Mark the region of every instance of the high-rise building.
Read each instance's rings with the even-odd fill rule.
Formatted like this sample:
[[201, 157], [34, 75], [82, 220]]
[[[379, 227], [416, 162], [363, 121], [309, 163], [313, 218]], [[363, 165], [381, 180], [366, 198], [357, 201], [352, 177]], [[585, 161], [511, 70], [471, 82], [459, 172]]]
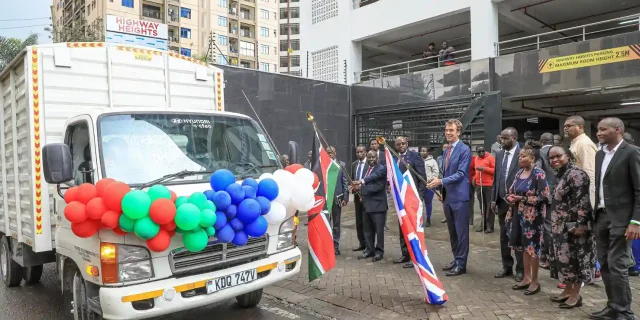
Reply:
[[72, 41], [80, 35], [91, 34], [98, 41], [104, 41], [104, 19], [108, 15], [167, 24], [168, 34], [168, 49], [186, 56], [200, 56], [209, 55], [213, 63], [231, 65], [271, 72], [278, 72], [279, 54], [278, 42], [279, 0], [53, 0], [52, 15], [54, 26], [54, 41]]
[[279, 45], [280, 59], [280, 72], [298, 76], [303, 76], [301, 63], [300, 38], [300, 0], [278, 0], [280, 5], [280, 41]]

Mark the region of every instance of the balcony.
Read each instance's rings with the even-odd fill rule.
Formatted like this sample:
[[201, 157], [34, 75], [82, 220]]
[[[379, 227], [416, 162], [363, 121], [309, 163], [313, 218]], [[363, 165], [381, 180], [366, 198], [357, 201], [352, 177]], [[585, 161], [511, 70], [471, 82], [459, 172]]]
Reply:
[[240, 60], [240, 65], [238, 65], [242, 68], [252, 69], [256, 69], [255, 65], [255, 61]]
[[242, 0], [241, 3], [247, 5], [254, 7], [255, 7], [256, 3], [256, 1], [254, 0]]
[[170, 45], [179, 46], [179, 44], [180, 38], [179, 40], [180, 31], [178, 27], [169, 26], [168, 33], [168, 38]]
[[240, 29], [240, 37], [247, 38], [254, 40], [255, 38], [255, 28], [252, 26], [241, 26]]
[[228, 29], [228, 34], [230, 37], [234, 37], [237, 38], [238, 36], [238, 32], [239, 30], [237, 22], [236, 23], [232, 23], [230, 22]]
[[235, 39], [231, 38], [230, 40], [229, 38], [229, 48], [228, 46], [229, 55], [234, 56], [238, 56], [239, 54], [239, 43], [237, 39]]
[[180, 10], [179, 7], [174, 6], [170, 5], [167, 10], [168, 14], [167, 15], [167, 24], [171, 25], [172, 26], [179, 26], [180, 17], [179, 14]]
[[146, 4], [143, 4], [142, 16], [142, 20], [150, 21], [160, 23], [164, 23], [163, 19], [162, 19], [164, 15], [161, 10], [160, 7], [154, 5], [150, 5], [145, 3]]
[[242, 8], [240, 9], [240, 13], [239, 15], [241, 20], [243, 20], [243, 22], [248, 22], [253, 24], [255, 20], [255, 16], [252, 11], [247, 9]]

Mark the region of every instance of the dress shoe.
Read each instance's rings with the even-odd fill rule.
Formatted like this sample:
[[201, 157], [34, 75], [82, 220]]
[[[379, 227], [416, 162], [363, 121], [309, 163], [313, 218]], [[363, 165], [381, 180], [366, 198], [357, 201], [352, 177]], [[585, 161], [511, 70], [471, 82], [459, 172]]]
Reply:
[[578, 307], [581, 307], [583, 304], [582, 298], [583, 297], [579, 296], [578, 300], [575, 304], [571, 305], [570, 305], [566, 303], [561, 303], [559, 306], [559, 308], [564, 309], [570, 309]]
[[404, 264], [403, 267], [404, 268], [413, 268], [414, 266], [412, 262], [408, 262]]
[[426, 219], [425, 226], [426, 227], [431, 227], [431, 222], [429, 218], [427, 221]]
[[529, 283], [523, 284], [522, 284], [519, 283], [512, 286], [512, 290], [518, 291], [528, 289], [530, 285]]
[[528, 289], [524, 291], [524, 295], [530, 296], [540, 292], [541, 290], [541, 285], [542, 284], [538, 283], [537, 288], [533, 290]]
[[442, 218], [441, 223], [446, 223], [447, 222], [446, 218], [444, 219], [443, 220]]
[[377, 254], [372, 258], [372, 262], [376, 262], [381, 260], [383, 259], [383, 255], [379, 255]]
[[476, 228], [475, 231], [476, 232], [481, 232], [485, 231], [481, 225], [480, 227]]
[[488, 228], [485, 232], [486, 234], [490, 234], [494, 232], [494, 229], [492, 228]]
[[362, 245], [360, 245], [353, 248], [354, 253], [356, 251], [361, 251], [366, 249], [366, 246]]
[[455, 268], [456, 266], [455, 260], [454, 262], [452, 262], [446, 266], [441, 269], [444, 271], [449, 271]]
[[394, 262], [392, 263], [397, 264], [406, 263], [410, 261], [410, 257], [404, 256], [402, 256], [398, 258], [392, 261]]
[[446, 273], [446, 276], [456, 276], [464, 274], [466, 274], [466, 268], [462, 268], [462, 267], [457, 266], [455, 267]]
[[631, 276], [636, 277], [640, 275], [640, 271], [633, 269], [635, 268], [630, 268], [629, 271], [629, 276]]
[[616, 312], [612, 309], [606, 306], [603, 310], [596, 312], [590, 314], [590, 319], [599, 320], [611, 319], [615, 319], [616, 317]]
[[517, 272], [515, 277], [515, 281], [520, 282], [521, 282], [524, 277], [524, 276], [523, 272]]
[[337, 248], [335, 248], [334, 251], [336, 256], [340, 255], [341, 253], [339, 249]]
[[363, 254], [358, 256], [358, 260], [363, 259], [365, 259], [370, 258], [374, 256], [374, 254], [369, 252], [365, 251]]
[[502, 269], [493, 277], [498, 278], [502, 278], [509, 277], [513, 276], [513, 271], [509, 269]]

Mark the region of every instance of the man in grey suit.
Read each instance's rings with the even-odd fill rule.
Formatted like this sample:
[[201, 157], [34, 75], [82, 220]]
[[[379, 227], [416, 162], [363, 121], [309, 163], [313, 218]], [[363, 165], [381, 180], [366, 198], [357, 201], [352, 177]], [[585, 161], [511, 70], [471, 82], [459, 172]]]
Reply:
[[[348, 189], [348, 182], [346, 177], [341, 170], [337, 177], [337, 181], [334, 193], [335, 195], [334, 203], [331, 214], [332, 220], [334, 245], [335, 255], [340, 255], [339, 245], [341, 229], [341, 213], [342, 207], [346, 206], [349, 198]], [[334, 161], [339, 161], [340, 165], [345, 169], [345, 163], [336, 159], [336, 150], [334, 146], [329, 146], [326, 150], [330, 158]]]
[[[597, 137], [603, 148], [596, 153], [596, 174], [595, 229], [597, 253], [601, 266], [601, 272], [608, 300], [607, 305], [603, 310], [591, 314], [591, 319], [635, 319], [631, 306], [632, 296], [630, 288], [628, 274], [629, 250], [630, 240], [640, 239], [640, 149], [623, 141], [624, 125], [619, 118], [604, 118], [598, 125]], [[588, 230], [577, 230], [582, 233]]]
[[[518, 159], [520, 148], [517, 142], [518, 137], [518, 133], [516, 129], [512, 127], [508, 127], [501, 132], [501, 137], [502, 149], [497, 153], [492, 198], [491, 209], [498, 214], [500, 230], [500, 241], [502, 261], [503, 268], [495, 275], [495, 278], [503, 278], [513, 276], [513, 270], [514, 260], [511, 254], [511, 250], [508, 245], [508, 237], [505, 222], [506, 214], [509, 208], [509, 204], [506, 200], [507, 191], [510, 187], [515, 179], [515, 175], [518, 170]], [[521, 282], [524, 275], [524, 268], [522, 252], [515, 251], [516, 261], [516, 281]]]

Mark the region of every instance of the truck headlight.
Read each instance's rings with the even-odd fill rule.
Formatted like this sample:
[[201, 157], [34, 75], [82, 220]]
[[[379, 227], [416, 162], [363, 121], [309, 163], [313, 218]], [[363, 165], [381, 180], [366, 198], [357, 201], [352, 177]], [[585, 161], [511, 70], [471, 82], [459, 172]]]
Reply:
[[282, 223], [279, 229], [278, 239], [277, 250], [283, 250], [288, 249], [294, 246], [296, 227], [294, 223], [294, 215]]
[[101, 248], [100, 252], [103, 283], [113, 283], [126, 282], [152, 278], [153, 276], [153, 268], [150, 254], [148, 249], [143, 247], [124, 245], [120, 245], [109, 243], [101, 243]]

